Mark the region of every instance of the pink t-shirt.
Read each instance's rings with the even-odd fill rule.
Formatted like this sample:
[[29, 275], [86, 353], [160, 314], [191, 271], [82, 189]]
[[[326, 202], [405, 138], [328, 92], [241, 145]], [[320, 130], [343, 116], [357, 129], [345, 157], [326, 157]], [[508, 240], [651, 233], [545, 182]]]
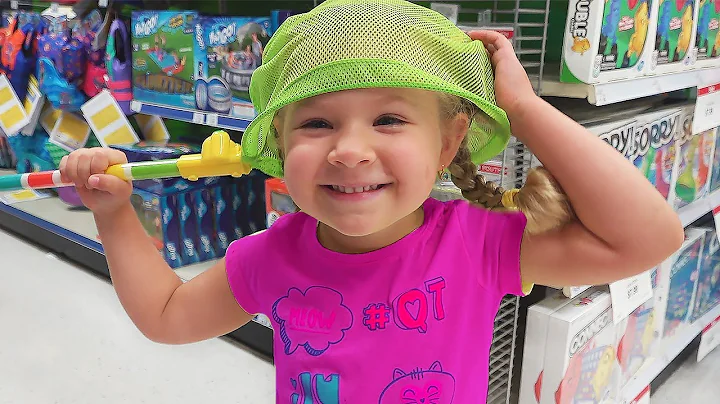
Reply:
[[236, 241], [228, 248], [226, 263], [230, 287], [240, 306], [250, 313], [264, 313], [271, 319], [274, 330], [274, 354], [277, 376], [277, 402], [293, 404], [374, 403], [385, 404], [451, 404], [484, 403], [487, 397], [489, 357], [495, 316], [502, 298], [507, 294], [522, 295], [519, 265], [519, 252], [526, 219], [521, 213], [501, 214], [474, 207], [463, 201], [441, 202], [430, 198], [424, 203], [425, 219], [419, 228], [394, 244], [370, 253], [351, 255], [336, 253], [324, 248], [316, 238], [317, 220], [303, 213], [282, 216], [268, 231]]

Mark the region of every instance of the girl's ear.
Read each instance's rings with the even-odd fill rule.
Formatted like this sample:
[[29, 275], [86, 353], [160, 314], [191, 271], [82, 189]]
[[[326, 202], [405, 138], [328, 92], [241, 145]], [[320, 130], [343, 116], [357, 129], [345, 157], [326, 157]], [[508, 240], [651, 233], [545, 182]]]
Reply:
[[442, 135], [442, 147], [439, 164], [444, 167], [448, 167], [454, 159], [463, 140], [466, 136], [470, 125], [470, 119], [466, 114], [460, 113], [448, 121], [445, 127], [445, 131]]

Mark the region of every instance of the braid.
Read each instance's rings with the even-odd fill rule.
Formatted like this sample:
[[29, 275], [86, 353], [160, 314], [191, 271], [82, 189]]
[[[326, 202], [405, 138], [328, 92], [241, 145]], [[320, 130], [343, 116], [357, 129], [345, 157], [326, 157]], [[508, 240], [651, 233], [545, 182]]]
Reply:
[[502, 208], [502, 202], [504, 189], [491, 182], [486, 181], [485, 177], [477, 173], [477, 167], [471, 160], [470, 154], [465, 139], [448, 169], [450, 173], [453, 183], [462, 191], [463, 197], [472, 203], [479, 205], [491, 210], [496, 210]]

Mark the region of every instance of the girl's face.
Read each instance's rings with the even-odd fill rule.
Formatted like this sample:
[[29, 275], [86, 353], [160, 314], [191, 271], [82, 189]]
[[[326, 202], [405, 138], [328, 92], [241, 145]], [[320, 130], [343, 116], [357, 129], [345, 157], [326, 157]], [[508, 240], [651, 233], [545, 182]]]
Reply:
[[[468, 117], [461, 115], [451, 120], [441, 118], [439, 97], [433, 92], [411, 89], [361, 89], [324, 94], [290, 105], [279, 114], [275, 124], [279, 134], [279, 144], [283, 151], [285, 179], [290, 193], [299, 208], [344, 236], [361, 237], [373, 235], [395, 226], [418, 226], [422, 218], [421, 205], [429, 196], [439, 170], [451, 162], [468, 128]], [[398, 229], [389, 232], [401, 237], [414, 229]], [[420, 220], [404, 220], [418, 214]]]

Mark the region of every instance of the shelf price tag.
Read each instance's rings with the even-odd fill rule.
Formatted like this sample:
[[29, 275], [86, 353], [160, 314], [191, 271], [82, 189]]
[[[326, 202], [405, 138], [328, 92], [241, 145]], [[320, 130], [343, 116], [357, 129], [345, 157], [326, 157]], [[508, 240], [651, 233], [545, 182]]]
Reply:
[[639, 307], [653, 297], [653, 295], [650, 271], [646, 271], [641, 274], [618, 281], [610, 284], [610, 288], [614, 322], [617, 324], [627, 317]]
[[720, 126], [720, 82], [706, 87], [699, 87], [698, 92], [693, 122], [693, 134], [697, 134]]
[[206, 121], [205, 123], [206, 125], [216, 127], [218, 124], [218, 115], [213, 113], [208, 113], [206, 116]]
[[48, 193], [37, 190], [31, 190], [28, 189], [24, 190], [9, 192], [0, 195], [0, 200], [3, 204], [10, 205], [21, 202], [27, 202], [42, 199], [49, 198], [51, 195]]
[[698, 362], [702, 360], [711, 352], [720, 345], [720, 315], [710, 323], [702, 332], [700, 346], [699, 345], [697, 360]]

